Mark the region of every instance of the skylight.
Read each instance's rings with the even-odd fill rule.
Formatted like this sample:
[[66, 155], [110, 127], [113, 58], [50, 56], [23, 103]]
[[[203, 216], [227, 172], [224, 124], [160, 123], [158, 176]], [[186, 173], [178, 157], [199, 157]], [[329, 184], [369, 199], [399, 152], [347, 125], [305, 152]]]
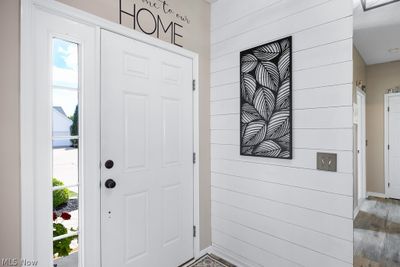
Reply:
[[377, 8], [387, 5], [397, 2], [399, 2], [400, 0], [361, 0], [362, 8], [363, 6], [364, 11], [366, 11]]

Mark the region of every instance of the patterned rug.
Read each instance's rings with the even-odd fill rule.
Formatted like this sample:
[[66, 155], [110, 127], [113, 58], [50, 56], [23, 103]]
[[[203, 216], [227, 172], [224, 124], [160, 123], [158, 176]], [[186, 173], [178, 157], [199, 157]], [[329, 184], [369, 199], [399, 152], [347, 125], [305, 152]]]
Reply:
[[214, 255], [206, 254], [191, 265], [188, 267], [236, 267], [236, 266]]

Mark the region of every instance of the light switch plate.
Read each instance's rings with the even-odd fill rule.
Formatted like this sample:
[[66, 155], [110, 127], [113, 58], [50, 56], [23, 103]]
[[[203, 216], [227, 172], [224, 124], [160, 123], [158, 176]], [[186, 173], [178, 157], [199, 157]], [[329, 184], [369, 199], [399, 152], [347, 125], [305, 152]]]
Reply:
[[317, 152], [317, 169], [320, 170], [326, 171], [337, 172], [337, 154], [333, 153], [327, 153]]

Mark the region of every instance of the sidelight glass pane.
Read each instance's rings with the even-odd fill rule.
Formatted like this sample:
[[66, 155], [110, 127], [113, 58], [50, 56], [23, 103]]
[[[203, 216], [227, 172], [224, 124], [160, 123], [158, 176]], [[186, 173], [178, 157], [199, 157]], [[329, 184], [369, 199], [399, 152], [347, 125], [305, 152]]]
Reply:
[[[78, 187], [73, 187], [69, 188], [57, 189], [53, 191], [53, 255], [55, 262], [60, 261], [60, 263], [64, 263], [69, 262], [78, 255], [72, 255], [78, 251], [78, 241], [79, 219], [79, 210]], [[56, 206], [55, 203], [59, 202], [62, 200], [66, 203]], [[78, 266], [76, 265], [68, 265], [71, 266]], [[65, 258], [66, 258], [62, 260], [59, 258]]]
[[68, 186], [77, 185], [79, 182], [79, 156], [78, 139], [54, 139], [53, 142], [53, 186]]
[[53, 86], [65, 87], [70, 88], [78, 88], [79, 84], [78, 81], [78, 44], [60, 39], [56, 38], [53, 38]]
[[79, 96], [78, 91], [65, 89], [53, 88], [53, 107], [52, 114], [53, 120], [53, 137], [61, 137], [78, 136], [79, 112], [78, 106]]
[[[78, 250], [75, 251], [70, 253], [68, 256], [55, 258], [54, 262], [55, 266], [56, 267], [74, 267], [78, 266]], [[72, 242], [77, 242], [77, 240], [76, 240]]]
[[53, 156], [52, 160], [53, 166], [52, 178], [53, 220], [53, 252], [54, 266], [60, 267], [64, 266], [73, 267], [78, 267], [79, 211], [79, 171], [80, 167], [79, 156], [79, 134], [78, 130], [79, 120], [79, 65], [78, 44], [53, 37], [53, 51], [52, 72], [53, 76], [52, 99], [52, 138]]

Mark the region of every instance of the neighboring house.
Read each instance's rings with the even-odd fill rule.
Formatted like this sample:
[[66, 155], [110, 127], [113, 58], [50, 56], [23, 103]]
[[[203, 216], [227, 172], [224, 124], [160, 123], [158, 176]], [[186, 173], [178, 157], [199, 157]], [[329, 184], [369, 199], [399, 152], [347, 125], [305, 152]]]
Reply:
[[[68, 118], [64, 111], [62, 107], [58, 106], [54, 106], [53, 109], [53, 135], [54, 137], [63, 136], [70, 136], [70, 128], [72, 124], [72, 120]], [[53, 143], [53, 147], [68, 147], [72, 145], [71, 141], [69, 139], [66, 139], [62, 140], [54, 140]]]

